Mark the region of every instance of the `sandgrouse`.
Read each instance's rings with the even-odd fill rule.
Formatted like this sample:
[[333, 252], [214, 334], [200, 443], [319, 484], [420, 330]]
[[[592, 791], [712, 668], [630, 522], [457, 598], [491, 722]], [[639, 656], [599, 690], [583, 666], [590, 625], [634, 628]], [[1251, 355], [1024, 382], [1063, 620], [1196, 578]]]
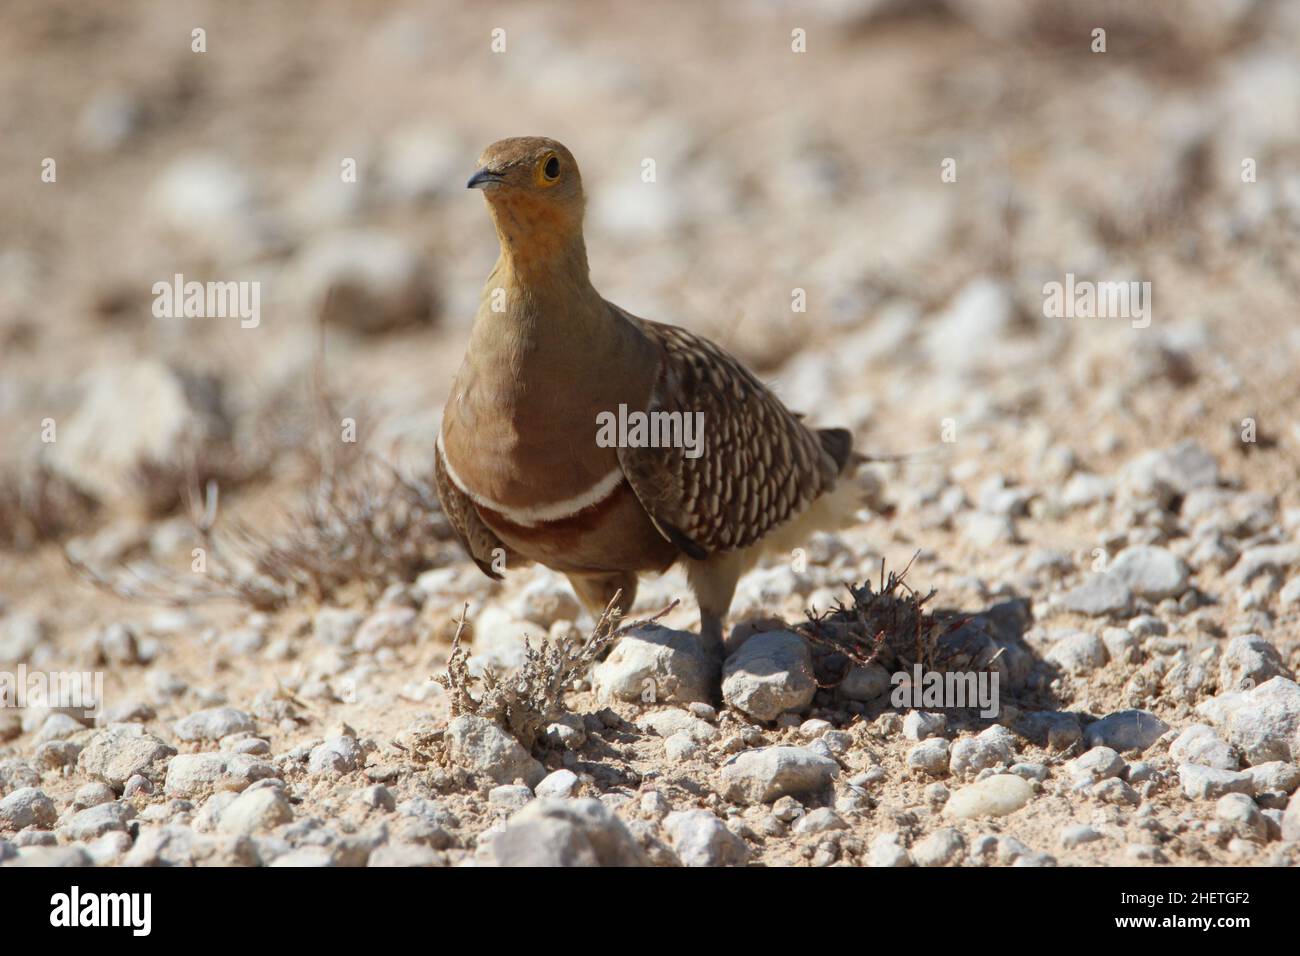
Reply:
[[[701, 611], [701, 641], [711, 655], [723, 654], [722, 629], [738, 579], [765, 551], [793, 549], [812, 531], [840, 526], [852, 513], [855, 499], [845, 472], [855, 460], [848, 430], [811, 430], [733, 356], [711, 342], [684, 329], [641, 319], [603, 299], [590, 282], [583, 233], [584, 196], [578, 167], [568, 149], [549, 138], [523, 137], [499, 141], [485, 150], [467, 187], [482, 189], [498, 235], [501, 253], [484, 289], [464, 360], [447, 401], [437, 442], [436, 485], [445, 513], [465, 548], [485, 573], [498, 579], [502, 568], [535, 561], [566, 574], [582, 603], [596, 615], [621, 591], [620, 610], [632, 607], [639, 572], [661, 572], [681, 560]], [[626, 441], [601, 440], [598, 423], [633, 413], [665, 426], [690, 419], [703, 424], [703, 447], [650, 447], [647, 429], [626, 429]]]

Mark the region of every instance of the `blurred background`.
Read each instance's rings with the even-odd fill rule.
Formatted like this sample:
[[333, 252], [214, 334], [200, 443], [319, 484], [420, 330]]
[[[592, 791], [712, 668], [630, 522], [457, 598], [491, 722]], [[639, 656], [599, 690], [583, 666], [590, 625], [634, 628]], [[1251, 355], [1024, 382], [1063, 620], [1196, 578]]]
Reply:
[[[342, 417], [352, 417], [368, 447], [417, 474], [428, 465], [442, 405], [497, 246], [480, 196], [463, 188], [482, 147], [502, 137], [535, 133], [561, 139], [579, 159], [589, 197], [587, 240], [594, 282], [607, 297], [639, 315], [696, 329], [735, 351], [820, 424], [849, 424], [867, 451], [913, 453], [939, 446], [945, 421], [956, 427], [945, 454], [884, 475], [900, 508], [933, 502], [941, 481], [1058, 487], [1079, 471], [1104, 473], [1148, 449], [1195, 437], [1234, 473], [1294, 504], [1300, 352], [1296, 307], [1300, 265], [1300, 4], [1279, 1], [839, 0], [734, 3], [114, 2], [11, 0], [0, 8], [0, 468], [0, 588], [14, 604], [58, 605], [48, 586], [64, 570], [52, 543], [85, 538], [104, 559], [183, 545], [183, 483], [218, 479], [225, 509], [278, 512]], [[1065, 277], [1152, 283], [1152, 323], [1043, 316], [1043, 286]], [[152, 286], [179, 273], [188, 281], [260, 282], [260, 320], [154, 317]], [[996, 530], [953, 542], [954, 554], [1013, 539]], [[1044, 532], [1067, 548], [1090, 539], [1061, 528]], [[1258, 442], [1242, 443], [1244, 418], [1257, 423]]]

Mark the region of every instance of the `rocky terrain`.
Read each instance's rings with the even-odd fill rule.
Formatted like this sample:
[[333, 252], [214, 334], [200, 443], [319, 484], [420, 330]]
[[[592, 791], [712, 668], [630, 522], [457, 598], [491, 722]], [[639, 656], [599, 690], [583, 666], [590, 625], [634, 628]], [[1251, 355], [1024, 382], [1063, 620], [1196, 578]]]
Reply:
[[[1300, 324], [1300, 6], [1281, 2], [1056, 4], [1043, 0], [753, 2], [723, 5], [382, 4], [118, 3], [19, 2], [0, 15], [0, 289], [0, 680], [79, 672], [102, 675], [101, 707], [0, 707], [0, 865], [859, 865], [882, 866], [1295, 865], [1300, 862]], [[492, 583], [455, 546], [428, 487], [433, 435], [496, 244], [479, 196], [462, 188], [483, 145], [526, 132], [555, 136], [577, 155], [589, 195], [587, 241], [596, 287], [633, 313], [690, 327], [729, 347], [816, 424], [852, 427], [857, 447], [889, 458], [864, 469], [858, 522], [744, 578], [733, 606], [732, 652], [720, 671], [695, 650], [696, 611], [679, 570], [642, 583], [632, 626], [616, 635], [583, 615], [562, 577], [530, 567]], [[846, 584], [879, 586], [883, 568], [900, 571], [973, 649], [969, 666], [999, 675], [999, 713], [893, 705], [885, 663], [853, 663], [810, 637], [807, 614], [854, 603]], [[1149, 283], [1148, 316], [1052, 315], [1044, 287], [1068, 279]], [[184, 280], [258, 283], [257, 315], [159, 316], [155, 287]], [[564, 656], [594, 633], [588, 669]], [[545, 675], [573, 665], [572, 680], [543, 689]]]

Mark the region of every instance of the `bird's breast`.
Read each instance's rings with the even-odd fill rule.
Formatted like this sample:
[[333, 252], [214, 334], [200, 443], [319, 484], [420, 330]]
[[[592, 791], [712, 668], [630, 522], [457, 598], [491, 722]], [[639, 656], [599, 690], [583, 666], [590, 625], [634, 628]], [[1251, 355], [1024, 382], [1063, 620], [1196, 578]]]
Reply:
[[458, 379], [445, 410], [440, 436], [445, 460], [463, 491], [477, 503], [525, 525], [568, 517], [599, 502], [612, 493], [622, 479], [617, 448], [598, 441], [602, 411], [619, 395], [606, 398], [600, 392], [583, 389], [582, 380], [561, 376], [549, 385], [528, 376], [516, 376], [471, 365]]
[[521, 552], [556, 566], [526, 545], [531, 533], [557, 542], [572, 532], [572, 541], [592, 539], [593, 528], [615, 515], [645, 525], [636, 532], [653, 529], [622, 474], [617, 443], [609, 442], [608, 417], [623, 410], [645, 410], [660, 366], [641, 331], [615, 315], [593, 290], [514, 287], [505, 289], [506, 312], [480, 310], [465, 358], [445, 410], [439, 439], [449, 476], [474, 503], [486, 523], [508, 543], [522, 542]]

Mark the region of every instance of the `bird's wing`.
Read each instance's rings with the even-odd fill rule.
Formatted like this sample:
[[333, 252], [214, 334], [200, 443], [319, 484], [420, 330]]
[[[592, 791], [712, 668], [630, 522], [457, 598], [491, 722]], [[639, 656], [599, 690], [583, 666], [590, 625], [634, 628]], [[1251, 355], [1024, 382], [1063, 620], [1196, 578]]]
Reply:
[[703, 452], [692, 459], [683, 448], [626, 447], [618, 452], [624, 474], [660, 533], [691, 557], [701, 560], [710, 554], [746, 548], [798, 513], [834, 485], [844, 463], [836, 446], [847, 440], [847, 432], [812, 432], [734, 357], [707, 340], [678, 327], [641, 320], [618, 309], [619, 314], [640, 327], [663, 352], [660, 373], [647, 412], [694, 413], [703, 430]]
[[436, 489], [441, 506], [457, 538], [485, 575], [500, 581], [504, 576], [493, 568], [493, 560], [499, 555], [505, 556], [508, 561], [512, 555], [500, 540], [483, 522], [469, 497], [456, 486], [449, 476], [445, 462], [441, 443], [436, 447], [435, 461]]

